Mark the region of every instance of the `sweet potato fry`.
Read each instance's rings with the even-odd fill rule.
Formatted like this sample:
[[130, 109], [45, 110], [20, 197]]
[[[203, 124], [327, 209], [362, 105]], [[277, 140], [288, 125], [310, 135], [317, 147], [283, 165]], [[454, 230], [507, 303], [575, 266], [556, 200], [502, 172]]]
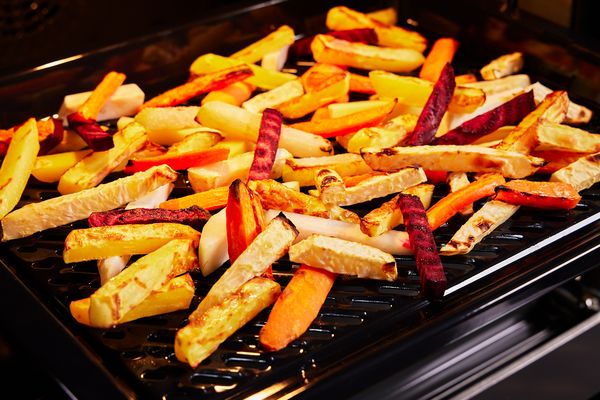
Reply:
[[284, 348], [291, 342], [301, 336], [309, 327], [312, 322], [317, 316], [336, 278], [337, 274], [321, 269], [313, 268], [306, 265], [301, 265], [296, 272], [273, 306], [266, 323], [260, 331], [259, 340], [262, 346], [269, 351], [276, 351]]
[[343, 65], [361, 69], [374, 70], [378, 69], [393, 72], [409, 72], [417, 68], [424, 62], [424, 58], [422, 54], [416, 50], [405, 48], [385, 48], [350, 42], [327, 35], [316, 35], [311, 45], [312, 52], [316, 62]]
[[436, 249], [435, 241], [430, 227], [428, 222], [429, 214], [426, 214], [423, 205], [418, 197], [412, 195], [400, 194], [399, 201], [400, 208], [404, 218], [404, 223], [410, 238], [410, 242], [415, 254], [416, 263], [421, 283], [422, 292], [425, 297], [432, 299], [441, 299], [447, 286], [447, 282], [442, 264]]
[[177, 87], [169, 90], [145, 102], [140, 108], [140, 110], [150, 107], [172, 107], [184, 103], [193, 98], [201, 94], [220, 89], [236, 82], [241, 81], [253, 75], [252, 69], [244, 65], [240, 65], [231, 67], [201, 76], [191, 81]]
[[421, 78], [435, 83], [439, 78], [442, 71], [447, 63], [451, 63], [458, 48], [459, 42], [452, 38], [439, 38], [433, 45], [422, 66], [419, 76]]
[[205, 166], [217, 162], [222, 161], [227, 159], [229, 154], [229, 149], [225, 148], [209, 148], [200, 150], [192, 151], [179, 154], [167, 153], [162, 155], [131, 160], [129, 165], [125, 169], [125, 173], [130, 174], [146, 170], [154, 166], [165, 164], [176, 170], [184, 170], [189, 168]]
[[533, 93], [530, 91], [517, 96], [505, 103], [472, 119], [465, 122], [458, 127], [451, 130], [442, 136], [434, 139], [434, 144], [446, 145], [451, 144], [459, 145], [472, 143], [478, 139], [506, 125], [514, 125], [518, 123], [536, 108], [533, 99]]
[[262, 208], [255, 211], [253, 204], [258, 203], [260, 208], [260, 202], [253, 201], [254, 193], [239, 179], [230, 184], [226, 211], [228, 254], [232, 264], [264, 228], [264, 220]]
[[441, 122], [442, 118], [448, 107], [452, 98], [455, 87], [454, 74], [453, 68], [448, 62], [441, 71], [439, 78], [435, 84], [431, 93], [420, 115], [414, 130], [408, 140], [409, 145], [414, 146], [419, 146], [428, 144], [433, 140]]
[[485, 197], [492, 196], [495, 192], [496, 187], [505, 183], [504, 178], [499, 174], [488, 174], [457, 191], [450, 193], [427, 210], [427, 217], [432, 230], [436, 229], [447, 221], [453, 216], [465, 208], [469, 204], [471, 204], [480, 199]]
[[273, 109], [265, 109], [262, 114], [258, 137], [253, 160], [249, 171], [248, 178], [250, 180], [268, 179], [271, 175], [273, 166], [275, 162], [276, 154], [280, 138], [283, 118], [280, 112]]
[[392, 101], [380, 107], [369, 109], [364, 111], [360, 111], [346, 116], [335, 118], [323, 119], [316, 121], [301, 122], [292, 125], [292, 127], [324, 137], [328, 138], [338, 136], [357, 131], [363, 128], [376, 126], [383, 122], [388, 116], [395, 106], [396, 102]]
[[538, 182], [523, 180], [513, 180], [496, 187], [496, 200], [516, 205], [547, 209], [570, 209], [575, 207], [581, 198], [572, 185], [562, 182]]
[[534, 148], [537, 143], [537, 132], [542, 119], [558, 123], [562, 122], [566, 114], [569, 102], [566, 91], [557, 91], [547, 96], [542, 103], [539, 104], [536, 109], [524, 118], [519, 124], [496, 148], [502, 150], [518, 152], [525, 154], [529, 154]]

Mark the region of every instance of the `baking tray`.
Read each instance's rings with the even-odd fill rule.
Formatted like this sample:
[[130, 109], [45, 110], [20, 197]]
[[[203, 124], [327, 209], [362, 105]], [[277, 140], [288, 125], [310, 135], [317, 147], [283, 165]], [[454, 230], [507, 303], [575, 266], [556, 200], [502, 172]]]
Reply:
[[[516, 215], [489, 236], [468, 255], [442, 258], [450, 286], [442, 303], [433, 304], [419, 296], [419, 281], [412, 257], [397, 257], [400, 278], [394, 283], [339, 277], [319, 315], [306, 334], [283, 350], [272, 353], [261, 351], [257, 336], [268, 315], [268, 309], [237, 332], [195, 370], [175, 360], [173, 349], [175, 330], [185, 325], [188, 311], [141, 319], [109, 330], [92, 329], [77, 324], [68, 313], [68, 302], [90, 295], [99, 286], [95, 262], [64, 264], [61, 257], [64, 238], [71, 229], [86, 226], [83, 221], [3, 244], [0, 259], [0, 296], [4, 304], [16, 304], [0, 316], [0, 320], [62, 384], [77, 397], [84, 398], [221, 398], [344, 397], [397, 371], [408, 371], [398, 383], [410, 386], [411, 368], [428, 355], [451, 344], [570, 279], [597, 265], [600, 225], [600, 189], [585, 190], [580, 205], [568, 212], [543, 211], [521, 208]], [[0, 96], [21, 88], [15, 104], [27, 103], [38, 117], [52, 113], [63, 94], [89, 88], [108, 68], [123, 70], [150, 95], [185, 79], [187, 68], [195, 56], [210, 51], [227, 53], [271, 30], [273, 21], [290, 24], [300, 32], [313, 32], [323, 27], [323, 14], [334, 3], [324, 2], [307, 8], [292, 0], [248, 5], [207, 21], [86, 55], [57, 65], [4, 78]], [[20, 205], [58, 195], [52, 186], [30, 181]], [[224, 270], [224, 266], [207, 278], [194, 276], [197, 289], [192, 310]], [[285, 286], [296, 268], [284, 259], [274, 265], [274, 277]], [[464, 221], [457, 217], [435, 232], [438, 245], [447, 241]], [[181, 196], [192, 192], [182, 177], [173, 195]], [[355, 210], [361, 213], [382, 203], [380, 199]], [[470, 70], [468, 54], [459, 70]], [[31, 91], [44, 82], [45, 94]], [[228, 31], [229, 35], [216, 44], [214, 38]], [[372, 3], [373, 9], [390, 3]], [[435, 198], [442, 196], [444, 191], [437, 188]], [[5, 119], [21, 117], [5, 114]], [[597, 116], [590, 126], [598, 126]]]

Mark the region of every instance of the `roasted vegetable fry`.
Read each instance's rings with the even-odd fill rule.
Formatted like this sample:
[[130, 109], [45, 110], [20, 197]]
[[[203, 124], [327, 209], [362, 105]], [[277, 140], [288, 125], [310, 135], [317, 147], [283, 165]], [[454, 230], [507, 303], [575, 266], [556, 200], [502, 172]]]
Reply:
[[[398, 203], [399, 195], [396, 195], [390, 200], [384, 203], [379, 207], [373, 210], [363, 217], [360, 222], [360, 227], [363, 232], [371, 237], [375, 237], [381, 235], [402, 224], [404, 220]], [[428, 208], [431, 203], [433, 193], [434, 185], [428, 184], [419, 184], [403, 191], [401, 193], [415, 195], [420, 199], [425, 208]]]
[[[446, 179], [451, 192], [455, 192], [470, 184], [467, 174], [463, 172], [453, 172], [448, 175]], [[461, 209], [460, 214], [464, 216], [473, 214], [474, 210], [473, 211], [473, 206], [474, 205], [470, 204], [462, 210]], [[427, 208], [427, 206], [424, 207]]]
[[300, 80], [295, 79], [264, 93], [261, 93], [244, 102], [242, 105], [243, 108], [253, 113], [260, 113], [267, 108], [276, 108], [281, 105], [304, 94], [304, 88]]
[[463, 123], [456, 128], [451, 130], [442, 136], [434, 139], [434, 144], [445, 145], [452, 144], [459, 145], [472, 143], [484, 136], [506, 125], [514, 125], [518, 123], [535, 109], [532, 90], [517, 96], [495, 108]]
[[[335, 30], [327, 32], [328, 35], [351, 42], [355, 42], [376, 45], [378, 40], [374, 29], [370, 28], [358, 28], [360, 29]], [[307, 36], [294, 42], [291, 49], [293, 55], [297, 58], [311, 56], [311, 44], [314, 39], [314, 36]]]
[[212, 91], [203, 98], [201, 102], [202, 105], [211, 101], [220, 101], [237, 106], [240, 106], [251, 97], [251, 95], [255, 88], [253, 85], [243, 81], [239, 81], [218, 90]]
[[167, 165], [176, 170], [184, 170], [189, 168], [200, 167], [210, 165], [220, 161], [227, 160], [229, 155], [229, 149], [225, 148], [210, 148], [208, 149], [198, 150], [181, 153], [176, 153], [172, 152], [157, 156], [151, 157], [133, 159], [125, 169], [125, 173], [129, 174], [147, 170], [152, 167], [163, 164]]
[[276, 351], [284, 348], [290, 343], [302, 335], [309, 327], [312, 322], [318, 315], [319, 311], [332, 287], [337, 275], [329, 271], [310, 267], [302, 264], [298, 269], [275, 303], [266, 323], [260, 331], [259, 340], [262, 346], [269, 351]]
[[408, 140], [408, 144], [412, 146], [419, 146], [428, 144], [433, 140], [440, 125], [442, 118], [448, 107], [452, 98], [455, 88], [454, 73], [453, 69], [448, 62], [440, 73], [439, 78], [435, 84], [431, 93], [419, 117], [414, 130]]
[[281, 214], [269, 222], [264, 229], [239, 256], [212, 287], [198, 307], [190, 316], [191, 321], [195, 320], [212, 307], [221, 303], [229, 296], [238, 290], [245, 283], [254, 278], [263, 274], [269, 267], [273, 263], [283, 256], [297, 236], [298, 232], [292, 223]]
[[11, 141], [1, 166], [0, 171], [0, 219], [6, 216], [18, 203], [33, 169], [40, 148], [38, 140], [38, 134], [36, 122], [32, 117], [17, 130]]
[[351, 73], [350, 76], [350, 86], [349, 88], [350, 92], [360, 93], [367, 94], [375, 94], [375, 90], [369, 78], [369, 77]]
[[115, 210], [97, 213], [92, 213], [88, 219], [90, 227], [108, 226], [134, 224], [176, 223], [186, 225], [200, 231], [211, 214], [205, 210], [195, 205], [188, 208], [175, 210], [169, 210], [157, 208], [136, 208], [121, 210]]
[[552, 150], [587, 153], [595, 153], [600, 151], [600, 135], [591, 133], [586, 131], [565, 125], [559, 124], [544, 120], [542, 120], [537, 130], [537, 139], [538, 145], [535, 150]]
[[369, 128], [364, 128], [351, 135], [346, 144], [346, 150], [350, 153], [360, 154], [361, 149], [366, 148], [378, 148], [382, 149], [397, 146], [405, 143], [409, 137], [411, 133], [402, 128], [392, 130], [384, 128], [373, 127]]
[[314, 175], [320, 169], [325, 168], [334, 169], [341, 177], [365, 174], [373, 171], [369, 168], [362, 158], [355, 154], [339, 154], [333, 156], [292, 159], [287, 160], [283, 168], [282, 176], [284, 181], [298, 181], [301, 186], [310, 186], [314, 185]]
[[496, 187], [496, 195], [495, 199], [501, 201], [511, 204], [522, 206], [526, 206], [547, 209], [563, 209], [565, 210], [573, 208], [578, 204], [581, 197], [574, 188], [570, 184], [562, 182], [538, 182], [523, 180], [513, 180]]
[[233, 263], [239, 256], [250, 244], [263, 229], [265, 225], [263, 211], [259, 201], [253, 197], [256, 195], [239, 179], [230, 184], [226, 211], [227, 233], [228, 252], [230, 261]]
[[103, 77], [102, 81], [98, 85], [83, 104], [79, 107], [78, 112], [84, 119], [92, 120], [96, 121], [99, 113], [103, 106], [108, 100], [122, 84], [126, 78], [124, 74], [112, 71]]
[[548, 163], [536, 171], [541, 174], [552, 174], [574, 162], [591, 154], [588, 153], [570, 152], [551, 150], [539, 151], [535, 150], [531, 153], [532, 156], [542, 158]]
[[252, 71], [248, 66], [242, 65], [231, 67], [197, 77], [193, 80], [165, 92], [145, 102], [140, 109], [151, 107], [172, 107], [184, 103], [193, 98], [201, 94], [220, 89], [236, 82], [241, 81], [253, 75]]
[[497, 149], [518, 152], [525, 154], [529, 154], [533, 149], [537, 143], [537, 132], [542, 119], [558, 123], [562, 122], [566, 114], [569, 101], [566, 91], [557, 91], [547, 96], [542, 103], [539, 104], [537, 108], [522, 120], [519, 124], [497, 147]]
[[[188, 309], [194, 296], [195, 289], [193, 281], [189, 273], [172, 279], [164, 286], [157, 290], [152, 292], [146, 299], [133, 308], [116, 322], [119, 324], [143, 318], [167, 313], [175, 311]], [[86, 325], [91, 326], [89, 317], [90, 297], [70, 302], [69, 307], [71, 314], [77, 322]]]
[[395, 26], [386, 24], [367, 14], [361, 13], [347, 7], [341, 6], [331, 8], [327, 15], [326, 25], [329, 29], [336, 30], [364, 28], [374, 28], [378, 38], [378, 43], [383, 46], [405, 48], [413, 49], [421, 53], [425, 50], [427, 43], [425, 38], [416, 32], [411, 31]]
[[484, 80], [493, 80], [505, 77], [519, 72], [523, 67], [524, 62], [523, 58], [523, 54], [519, 52], [504, 55], [492, 61], [481, 69], [480, 72]]
[[323, 203], [336, 205], [342, 202], [345, 198], [345, 188], [343, 180], [337, 172], [331, 169], [319, 169], [315, 175], [315, 185], [319, 193], [319, 197]]
[[102, 259], [113, 256], [141, 254], [147, 254], [163, 246], [173, 239], [188, 239], [195, 248], [198, 244], [200, 233], [191, 227], [176, 223], [154, 223], [152, 224], [135, 224], [104, 226], [73, 230], [66, 236], [63, 254], [65, 263]]
[[420, 165], [427, 170], [462, 172], [498, 172], [508, 178], [522, 178], [535, 173], [537, 169], [546, 163], [543, 159], [527, 156], [520, 153], [470, 145], [459, 146], [451, 145], [437, 146], [394, 147], [387, 149], [365, 149], [360, 152], [367, 164], [373, 169], [381, 171], [392, 171], [409, 166]]
[[296, 75], [269, 70], [251, 63], [244, 63], [243, 61], [225, 57], [210, 53], [198, 57], [192, 64], [190, 68], [190, 76], [195, 77], [216, 72], [223, 69], [243, 65], [251, 69], [254, 75], [244, 80], [253, 85], [266, 90], [270, 90], [280, 86], [290, 81], [297, 79]]
[[390, 194], [399, 192], [423, 182], [427, 180], [425, 173], [420, 167], [408, 167], [395, 172], [384, 175], [377, 175], [364, 180], [356, 185], [345, 190], [343, 201], [338, 205], [349, 205], [361, 203], [377, 198], [386, 196]]
[[72, 114], [67, 117], [69, 126], [75, 133], [79, 135], [92, 150], [97, 151], [104, 151], [113, 147], [113, 138], [111, 134], [98, 125], [95, 120], [87, 119], [84, 118], [77, 112]]
[[519, 206], [509, 204], [496, 200], [492, 200], [485, 203], [482, 208], [473, 214], [466, 223], [462, 225], [449, 242], [440, 249], [440, 254], [444, 255], [448, 255], [466, 254], [472, 250], [477, 243], [478, 243], [495, 229], [510, 218], [519, 208]]
[[90, 150], [73, 151], [37, 157], [31, 174], [40, 181], [50, 183], [57, 182], [65, 172], [76, 164], [82, 159], [92, 152], [91, 148]]
[[277, 149], [280, 138], [283, 118], [279, 112], [273, 109], [265, 109], [263, 112], [259, 129], [259, 133], [252, 163], [248, 175], [248, 180], [257, 180], [270, 178], [276, 157]]
[[[231, 158], [201, 167], [196, 167], [188, 169], [188, 178], [194, 190], [200, 192], [222, 186], [227, 186], [232, 183], [235, 179], [247, 180], [254, 156], [254, 152], [247, 152]], [[283, 167], [286, 160], [292, 158], [291, 154], [284, 149], [280, 148], [276, 152], [275, 161], [270, 176], [274, 179], [281, 177]]]
[[[64, 135], [64, 128], [62, 122], [58, 119], [53, 117], [45, 119], [39, 120], [36, 123], [38, 131], [38, 137], [40, 149], [38, 154], [43, 155], [47, 154], [54, 148], [62, 142]], [[5, 151], [2, 151], [2, 143], [0, 143], [0, 154], [5, 154]]]
[[518, 75], [512, 75], [501, 78], [500, 79], [469, 82], [463, 84], [464, 87], [475, 88], [483, 90], [487, 96], [490, 96], [518, 89], [522, 89], [526, 91], [531, 83], [529, 76], [524, 74], [520, 74]]
[[197, 206], [210, 211], [225, 207], [227, 202], [228, 190], [228, 186], [222, 186], [216, 188], [179, 198], [168, 200], [160, 204], [160, 208], [173, 210], [176, 209], [181, 209], [193, 206]]
[[175, 353], [179, 361], [187, 363], [194, 368], [210, 355], [218, 346], [237, 330], [243, 326], [276, 300], [281, 291], [279, 284], [269, 279], [255, 278], [244, 284], [234, 292], [225, 298], [223, 302], [207, 309], [205, 313], [190, 321], [188, 325], [178, 331], [175, 340]]
[[289, 256], [291, 262], [304, 264], [316, 268], [320, 268], [335, 273], [356, 276], [360, 278], [367, 278], [394, 281], [397, 277], [396, 263], [393, 256], [373, 247], [358, 243], [321, 235], [312, 235], [290, 247]]
[[600, 181], [600, 153], [595, 153], [581, 158], [565, 167], [560, 169], [552, 174], [549, 181], [556, 182], [563, 182], [571, 185], [578, 191], [591, 187], [596, 182]]
[[108, 211], [124, 205], [152, 191], [165, 184], [173, 182], [177, 179], [177, 173], [167, 166], [162, 165], [140, 173], [76, 193], [61, 196], [40, 202], [29, 204], [9, 214], [1, 221], [3, 234], [3, 241], [25, 237], [37, 232], [87, 218], [93, 211]]
[[202, 274], [206, 276], [213, 272], [228, 259], [228, 247], [226, 229], [226, 210], [224, 209], [215, 214], [208, 220], [203, 229], [199, 244], [199, 263]]
[[135, 117], [135, 121], [144, 126], [149, 135], [151, 140], [159, 144], [170, 146], [183, 139], [182, 135], [176, 135], [179, 131], [191, 128], [202, 128], [195, 120], [199, 107], [195, 106], [180, 106], [178, 107], [148, 107], [141, 110]]
[[294, 41], [295, 37], [293, 29], [287, 25], [283, 25], [265, 37], [237, 52], [229, 56], [234, 59], [249, 63], [255, 63], [263, 58], [267, 54], [276, 51], [285, 46], [291, 45]]
[[392, 101], [380, 107], [369, 109], [364, 111], [360, 111], [346, 116], [335, 118], [323, 119], [316, 121], [303, 122], [297, 123], [291, 126], [304, 131], [314, 133], [320, 136], [328, 138], [358, 131], [360, 129], [368, 127], [377, 126], [385, 120], [394, 108], [396, 102]]
[[267, 53], [262, 57], [261, 64], [262, 67], [269, 70], [280, 71], [283, 69], [287, 60], [290, 45], [286, 45], [275, 51]]
[[[231, 139], [246, 140], [255, 143], [257, 142], [261, 118], [260, 115], [252, 113], [241, 108], [220, 102], [210, 102], [200, 108], [196, 119], [203, 125], [222, 131], [224, 136]], [[286, 149], [296, 157], [317, 157], [332, 154], [332, 145], [328, 140], [313, 134], [301, 131], [284, 125], [281, 130], [281, 134], [279, 144], [280, 148]]]
[[250, 181], [250, 188], [260, 196], [261, 203], [265, 209], [272, 209], [295, 212], [304, 214], [317, 216], [326, 218], [329, 214], [327, 206], [320, 200], [312, 196], [293, 190], [274, 180]]
[[465, 208], [469, 204], [471, 204], [480, 199], [494, 195], [496, 187], [505, 183], [504, 178], [498, 174], [488, 174], [483, 176], [479, 179], [460, 189], [447, 195], [427, 210], [427, 217], [432, 230], [436, 229], [447, 221], [453, 216]]
[[397, 10], [393, 7], [387, 8], [368, 13], [367, 14], [369, 17], [386, 25], [390, 25], [392, 26], [397, 24]]
[[191, 270], [197, 266], [197, 261], [193, 241], [177, 239], [171, 241], [149, 254], [139, 259], [95, 292], [90, 298], [89, 319], [92, 326], [108, 328], [116, 324], [125, 316], [146, 299], [154, 292], [165, 286], [174, 278]]
[[[585, 107], [575, 103], [573, 101], [569, 101], [565, 122], [571, 124], [582, 124], [589, 123], [591, 119], [593, 114], [591, 110]], [[527, 88], [533, 90], [536, 103], [540, 103], [544, 100], [546, 96], [552, 93], [552, 90], [546, 87], [539, 82], [537, 82]]]
[[65, 172], [60, 179], [58, 189], [61, 194], [68, 194], [77, 192], [97, 186], [105, 177], [122, 163], [131, 157], [134, 153], [142, 148], [148, 141], [145, 130], [141, 124], [133, 123], [126, 126], [123, 131], [118, 132], [114, 137], [114, 145], [111, 149], [100, 152], [93, 152], [82, 159], [76, 164]]
[[470, 73], [468, 74], [459, 75], [455, 76], [455, 81], [457, 86], [470, 83], [477, 82], [477, 77], [473, 74]]
[[439, 38], [433, 45], [422, 66], [419, 76], [421, 78], [433, 82], [438, 81], [441, 73], [447, 63], [451, 63], [458, 48], [459, 43], [455, 39], [449, 38]]
[[327, 35], [316, 35], [311, 45], [312, 52], [316, 62], [343, 65], [361, 69], [374, 70], [378, 69], [393, 72], [409, 72], [419, 67], [424, 62], [424, 58], [422, 54], [416, 50], [405, 48], [384, 48], [357, 43], [350, 42]]
[[423, 205], [418, 197], [412, 195], [400, 194], [399, 200], [399, 205], [404, 218], [404, 222], [406, 230], [409, 235], [411, 246], [415, 253], [416, 264], [420, 279], [422, 292], [425, 297], [432, 299], [441, 299], [447, 286], [447, 282], [441, 261], [437, 252], [434, 238], [428, 222], [429, 214], [426, 214]]
[[182, 154], [202, 150], [206, 150], [218, 144], [222, 141], [222, 137], [215, 131], [199, 130], [188, 135], [168, 148], [167, 154]]
[[[373, 71], [369, 73], [369, 77], [377, 94], [381, 98], [398, 98], [399, 104], [405, 105], [411, 107], [423, 107], [432, 93], [434, 85], [432, 82], [417, 78], [408, 76], [401, 76], [387, 72], [381, 71]], [[456, 86], [447, 110], [454, 113], [470, 113], [474, 111], [485, 103], [486, 95], [483, 90], [475, 88]]]

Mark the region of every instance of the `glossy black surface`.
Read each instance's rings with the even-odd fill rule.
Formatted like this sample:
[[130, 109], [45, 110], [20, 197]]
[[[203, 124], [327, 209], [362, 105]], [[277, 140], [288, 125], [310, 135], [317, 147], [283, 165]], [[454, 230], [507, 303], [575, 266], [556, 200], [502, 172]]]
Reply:
[[[94, 263], [79, 263], [67, 266], [62, 263], [61, 250], [64, 237], [73, 226], [62, 227], [3, 245], [0, 273], [0, 297], [7, 301], [19, 300], [19, 306], [0, 314], [0, 322], [11, 329], [39, 359], [40, 365], [54, 373], [75, 395], [114, 398], [137, 394], [144, 397], [188, 398], [202, 395], [211, 398], [240, 398], [259, 393], [261, 397], [280, 398], [283, 394], [317, 398], [349, 396], [392, 375], [399, 391], [415, 398], [434, 391], [469, 369], [454, 368], [445, 375], [427, 377], [426, 371], [441, 364], [461, 342], [476, 341], [482, 326], [505, 323], [515, 313], [554, 288], [597, 265], [600, 201], [600, 192], [595, 188], [585, 192], [581, 205], [569, 213], [523, 210], [490, 236], [469, 255], [444, 258], [451, 290], [441, 304], [431, 304], [418, 296], [418, 280], [412, 258], [398, 258], [400, 279], [393, 283], [340, 278], [310, 331], [283, 351], [267, 354], [258, 347], [257, 334], [268, 314], [263, 313], [225, 342], [208, 360], [194, 370], [173, 359], [173, 340], [176, 329], [185, 323], [186, 311], [149, 318], [104, 331], [78, 326], [68, 314], [68, 302], [90, 295], [99, 284]], [[64, 93], [90, 89], [109, 68], [124, 71], [150, 95], [186, 79], [187, 69], [194, 57], [209, 51], [227, 54], [271, 30], [274, 22], [291, 24], [299, 32], [312, 33], [323, 29], [323, 14], [334, 2], [324, 2], [308, 7], [298, 0], [240, 9], [211, 21], [128, 43], [49, 68], [6, 77], [0, 82], [1, 122], [11, 124], [33, 113], [40, 116], [55, 112]], [[457, 64], [459, 70], [470, 71], [501, 51], [489, 45], [485, 53], [477, 29], [484, 27], [483, 18], [468, 24], [442, 5], [435, 12], [420, 5], [401, 3], [401, 22], [411, 17], [425, 33], [446, 34], [454, 32], [463, 45]], [[550, 73], [553, 63], [528, 62], [529, 73], [544, 77], [545, 83], [578, 82], [576, 77], [564, 82], [559, 74]], [[23, 201], [34, 201], [56, 195], [52, 187], [32, 183]], [[457, 217], [435, 235], [438, 243], [446, 242], [463, 221]], [[202, 297], [224, 268], [206, 279], [196, 276], [197, 294]], [[277, 280], [285, 285], [294, 269], [284, 261], [275, 266]], [[566, 47], [569, 57], [581, 56], [583, 65], [592, 55]], [[191, 192], [182, 181], [176, 193], [182, 195]], [[383, 3], [374, 2], [369, 5], [375, 8]], [[493, 16], [503, 22], [507, 16]]]

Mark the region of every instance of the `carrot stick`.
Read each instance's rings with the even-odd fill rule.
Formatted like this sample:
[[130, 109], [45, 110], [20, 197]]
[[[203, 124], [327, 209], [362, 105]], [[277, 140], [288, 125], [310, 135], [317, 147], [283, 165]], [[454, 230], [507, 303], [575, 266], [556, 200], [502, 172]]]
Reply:
[[468, 205], [473, 203], [479, 199], [493, 195], [497, 186], [506, 183], [502, 175], [493, 173], [484, 175], [478, 180], [457, 191], [451, 193], [437, 202], [435, 205], [428, 209], [427, 216], [432, 230], [436, 229], [450, 219], [454, 215], [462, 210]]
[[253, 75], [252, 70], [244, 64], [235, 66], [204, 75], [184, 84], [167, 91], [151, 99], [143, 104], [140, 109], [151, 107], [164, 107], [175, 106], [186, 102], [194, 97], [204, 93], [223, 88], [235, 82], [243, 80]]
[[442, 183], [446, 181], [448, 175], [448, 171], [429, 170], [425, 170], [425, 173], [427, 177], [429, 182], [433, 184], [438, 184]]
[[[250, 244], [263, 229], [264, 225], [263, 212], [259, 202], [253, 202], [254, 193], [240, 180], [236, 179], [229, 187], [228, 198], [226, 212], [226, 227], [228, 247], [228, 255], [232, 264], [238, 257]], [[255, 204], [259, 205], [260, 209], [255, 209]]]
[[451, 62], [458, 48], [458, 41], [451, 38], [441, 38], [434, 43], [421, 69], [419, 76], [421, 78], [435, 83], [438, 79], [442, 70], [446, 64]]
[[319, 135], [326, 138], [343, 135], [349, 133], [355, 132], [362, 128], [379, 125], [389, 114], [393, 109], [396, 103], [393, 101], [385, 105], [379, 107], [358, 112], [341, 117], [302, 122], [291, 125], [292, 127]]
[[122, 84], [126, 78], [127, 75], [113, 71], [112, 71], [107, 74], [94, 90], [86, 101], [78, 109], [79, 114], [86, 119], [96, 120], [99, 112], [107, 101]]
[[291, 342], [301, 336], [309, 327], [312, 322], [317, 316], [336, 278], [336, 274], [325, 270], [302, 265], [295, 273], [288, 285], [276, 301], [266, 323], [259, 333], [260, 344], [268, 351], [276, 351], [285, 347]]
[[187, 196], [173, 199], [161, 203], [159, 207], [165, 209], [184, 209], [196, 205], [207, 210], [214, 210], [225, 207], [227, 203], [229, 189], [227, 186], [223, 186]]
[[131, 164], [124, 169], [125, 173], [132, 173], [144, 171], [154, 166], [165, 164], [176, 170], [182, 170], [194, 167], [201, 166], [224, 160], [228, 158], [229, 152], [229, 148], [211, 148], [206, 149], [177, 154], [179, 153], [166, 153], [162, 155], [153, 157], [149, 157], [141, 159], [131, 160]]
[[375, 94], [375, 90], [373, 86], [369, 77], [356, 74], [350, 72], [350, 91], [353, 92], [367, 94]]
[[327, 106], [324, 106], [319, 108], [314, 112], [312, 118], [311, 116], [311, 121], [316, 121], [324, 119], [330, 119], [331, 115], [330, 111]]
[[560, 182], [538, 182], [523, 180], [512, 180], [503, 185], [496, 187], [496, 199], [507, 203], [516, 205], [547, 209], [572, 209], [577, 205], [581, 197], [571, 184]]

